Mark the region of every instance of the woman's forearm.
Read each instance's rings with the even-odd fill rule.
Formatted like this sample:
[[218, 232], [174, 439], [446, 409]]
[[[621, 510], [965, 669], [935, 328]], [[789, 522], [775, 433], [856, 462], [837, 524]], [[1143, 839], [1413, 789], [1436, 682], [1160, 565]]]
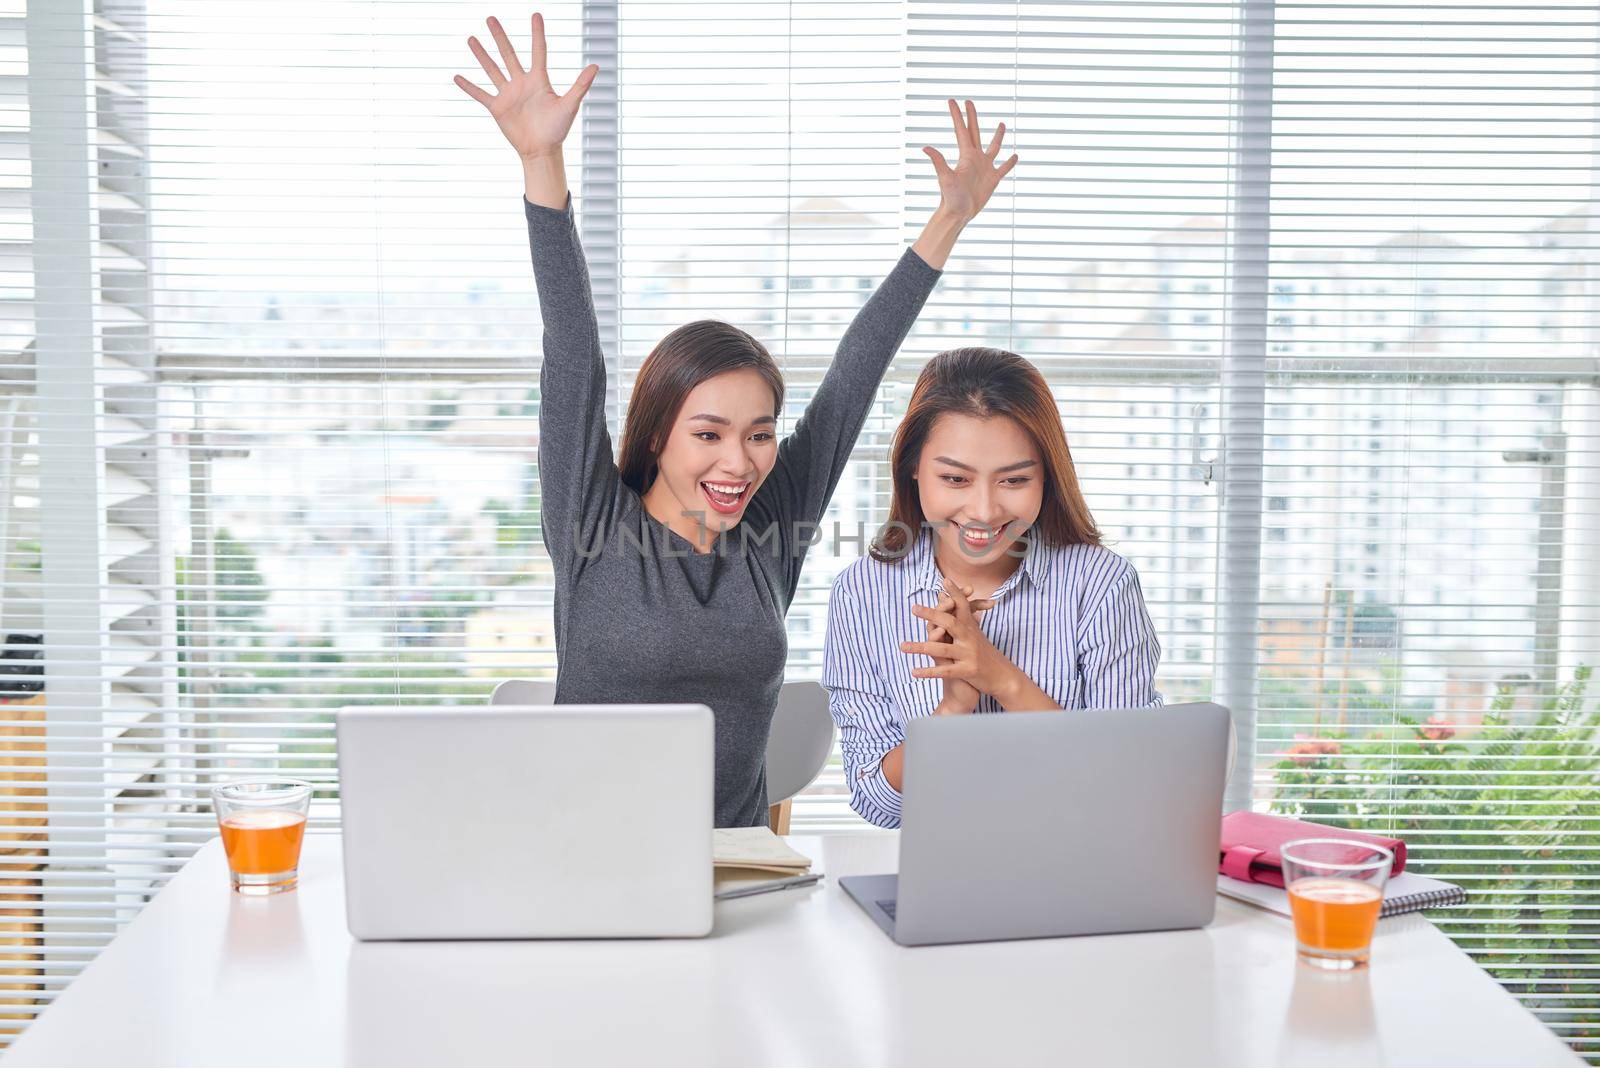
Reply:
[[[992, 695], [1007, 712], [1039, 711], [1058, 710], [1059, 706], [1049, 695], [1019, 670], [1010, 684]], [[886, 781], [897, 792], [903, 792], [904, 742], [887, 752], [880, 761], [880, 767]], [[946, 713], [941, 710], [938, 714], [955, 714], [954, 712]]]
[[1017, 712], [1059, 710], [1060, 706], [1050, 696], [1019, 668], [1005, 686], [996, 689], [992, 695], [1006, 712]]
[[525, 186], [525, 196], [530, 203], [559, 211], [565, 208], [568, 196], [568, 188], [561, 146], [557, 145], [553, 149], [539, 154], [522, 157]]
[[902, 791], [904, 755], [904, 743], [887, 752], [879, 763], [885, 779], [892, 788], [898, 793]]
[[919, 257], [932, 268], [939, 270], [943, 269], [967, 221], [940, 208], [933, 213], [919, 237], [912, 247]]

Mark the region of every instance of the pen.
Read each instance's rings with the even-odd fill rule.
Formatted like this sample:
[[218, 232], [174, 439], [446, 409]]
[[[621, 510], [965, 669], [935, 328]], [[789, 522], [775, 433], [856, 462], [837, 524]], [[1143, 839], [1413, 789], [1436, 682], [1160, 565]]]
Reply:
[[733, 888], [713, 894], [715, 900], [725, 900], [811, 885], [822, 879], [823, 874], [819, 872], [805, 874], [750, 886]]

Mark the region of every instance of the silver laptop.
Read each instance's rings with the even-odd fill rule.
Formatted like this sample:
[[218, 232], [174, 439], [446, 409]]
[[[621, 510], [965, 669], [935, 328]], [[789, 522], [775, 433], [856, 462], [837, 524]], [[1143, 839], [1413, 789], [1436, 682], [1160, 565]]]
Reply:
[[1217, 704], [1186, 704], [1153, 709], [1071, 711], [920, 718], [908, 724], [903, 782], [899, 875], [845, 877], [839, 883], [898, 944], [913, 945], [1188, 928], [1204, 926], [1213, 918], [1230, 713]]
[[345, 708], [335, 716], [341, 784], [347, 925], [357, 939], [448, 939], [703, 936], [712, 929], [713, 717], [705, 705], [504, 706]]

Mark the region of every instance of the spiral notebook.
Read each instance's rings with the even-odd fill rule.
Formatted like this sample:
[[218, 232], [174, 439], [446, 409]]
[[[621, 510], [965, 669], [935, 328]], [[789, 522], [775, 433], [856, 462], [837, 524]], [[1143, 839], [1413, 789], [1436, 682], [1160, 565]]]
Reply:
[[[1389, 878], [1380, 914], [1381, 918], [1463, 903], [1467, 896], [1465, 890], [1457, 885], [1406, 872]], [[1219, 894], [1287, 916], [1291, 914], [1287, 891], [1261, 883], [1239, 881], [1225, 875], [1217, 875], [1217, 890]]]

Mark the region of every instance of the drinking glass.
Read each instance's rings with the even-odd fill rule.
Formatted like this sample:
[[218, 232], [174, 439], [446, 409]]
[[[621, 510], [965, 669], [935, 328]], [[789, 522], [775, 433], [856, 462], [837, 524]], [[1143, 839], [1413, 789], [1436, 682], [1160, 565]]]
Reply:
[[1371, 943], [1382, 904], [1384, 890], [1394, 855], [1384, 847], [1338, 838], [1316, 838], [1290, 841], [1281, 848], [1282, 865], [1292, 913], [1299, 957], [1314, 966], [1337, 971], [1367, 966]]
[[293, 890], [297, 884], [298, 863], [312, 790], [311, 784], [297, 780], [276, 778], [236, 782], [214, 787], [211, 794], [228, 861], [233, 889], [243, 895], [262, 896]]

